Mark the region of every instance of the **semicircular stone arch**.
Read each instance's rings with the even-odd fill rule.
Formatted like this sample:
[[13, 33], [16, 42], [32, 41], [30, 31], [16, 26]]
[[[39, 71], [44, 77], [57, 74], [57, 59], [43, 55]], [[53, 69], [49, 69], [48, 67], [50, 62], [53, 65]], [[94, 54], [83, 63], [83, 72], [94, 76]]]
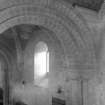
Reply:
[[[52, 12], [57, 11], [57, 15], [58, 13], [62, 14], [62, 17], [64, 14], [64, 17], [68, 17], [70, 21], [71, 19], [78, 27], [81, 31], [80, 31], [82, 35], [83, 39], [87, 39], [83, 41], [86, 41], [85, 45], [86, 47], [86, 43], [89, 48], [91, 46], [89, 45], [93, 46], [91, 45], [92, 43], [91, 38], [91, 34], [92, 34], [87, 26], [85, 19], [83, 19], [83, 16], [75, 9], [69, 4], [65, 2], [62, 0], [63, 1], [59, 0], [43, 0], [45, 1], [41, 0], [10, 0], [6, 1], [8, 0], [2, 0], [5, 2], [1, 2], [0, 9], [1, 11], [12, 7], [16, 7], [20, 5], [28, 5], [28, 6], [33, 4], [33, 5], [42, 8], [40, 7], [44, 7], [43, 10], [46, 8], [50, 9], [48, 10], [53, 9], [54, 11]], [[30, 11], [29, 7], [27, 10], [28, 11]], [[12, 14], [13, 16], [13, 11], [11, 12]], [[18, 9], [17, 12], [19, 12]], [[11, 13], [6, 13], [9, 14]], [[22, 11], [24, 11], [23, 9]], [[39, 10], [40, 12], [40, 9]]]
[[[93, 46], [92, 44], [91, 37], [90, 39], [91, 34], [85, 24], [85, 22], [80, 19], [80, 16], [78, 16], [78, 12], [77, 14], [70, 5], [68, 7], [67, 3], [60, 3], [60, 1], [50, 0], [10, 0], [10, 1], [8, 0], [8, 2], [3, 4], [4, 6], [5, 7], [1, 6], [0, 19], [0, 33], [4, 32], [7, 29], [16, 25], [23, 24], [32, 24], [42, 26], [48, 29], [53, 31], [61, 42], [62, 46], [64, 50], [65, 56], [65, 61], [69, 61], [69, 64], [66, 63], [66, 66], [70, 66], [70, 61], [72, 64], [72, 58], [76, 57], [78, 62], [79, 62], [80, 58], [83, 54], [86, 56], [87, 55], [88, 57], [84, 60], [81, 62], [89, 63], [88, 61], [92, 59], [93, 56], [90, 50], [92, 50]], [[59, 15], [62, 13], [64, 16]], [[85, 52], [85, 55], [84, 53], [82, 52]], [[91, 43], [91, 48], [90, 46]]]

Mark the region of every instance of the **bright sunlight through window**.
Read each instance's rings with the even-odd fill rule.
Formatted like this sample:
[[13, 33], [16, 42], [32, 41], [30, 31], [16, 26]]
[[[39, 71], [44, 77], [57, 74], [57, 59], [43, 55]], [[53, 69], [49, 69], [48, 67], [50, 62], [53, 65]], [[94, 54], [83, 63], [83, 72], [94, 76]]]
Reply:
[[48, 53], [46, 52], [40, 52], [36, 54], [35, 57], [35, 73], [36, 75], [41, 77], [45, 76], [48, 71], [49, 73], [48, 63], [49, 59], [48, 61]]
[[34, 57], [34, 74], [35, 72], [34, 76], [35, 74], [35, 79], [39, 79], [45, 76], [46, 76], [46, 75], [49, 71], [49, 54], [47, 45], [43, 42], [39, 42], [36, 47], [36, 51]]

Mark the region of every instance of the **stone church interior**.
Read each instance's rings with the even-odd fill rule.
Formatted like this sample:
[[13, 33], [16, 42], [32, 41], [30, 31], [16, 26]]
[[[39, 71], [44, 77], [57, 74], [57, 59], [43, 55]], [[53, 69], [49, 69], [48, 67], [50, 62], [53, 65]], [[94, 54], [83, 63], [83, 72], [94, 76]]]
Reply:
[[105, 105], [105, 51], [105, 4], [105, 0], [0, 0], [0, 105]]

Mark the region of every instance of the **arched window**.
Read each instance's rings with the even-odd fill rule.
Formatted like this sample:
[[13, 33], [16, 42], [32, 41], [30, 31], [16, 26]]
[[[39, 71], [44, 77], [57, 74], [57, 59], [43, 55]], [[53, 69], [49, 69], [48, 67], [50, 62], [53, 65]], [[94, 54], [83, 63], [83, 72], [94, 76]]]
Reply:
[[42, 41], [40, 41], [40, 43], [39, 41], [35, 47], [34, 63], [34, 77], [35, 83], [43, 81], [49, 72], [49, 54], [48, 47], [46, 43]]

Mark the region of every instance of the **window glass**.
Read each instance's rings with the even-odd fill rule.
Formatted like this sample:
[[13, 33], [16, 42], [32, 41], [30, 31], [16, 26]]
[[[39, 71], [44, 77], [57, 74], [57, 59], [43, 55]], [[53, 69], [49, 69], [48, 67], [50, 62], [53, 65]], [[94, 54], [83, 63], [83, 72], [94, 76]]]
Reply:
[[47, 44], [41, 41], [40, 43], [39, 41], [35, 47], [34, 63], [34, 77], [35, 83], [38, 82], [39, 82], [43, 81], [49, 72], [49, 53]]

